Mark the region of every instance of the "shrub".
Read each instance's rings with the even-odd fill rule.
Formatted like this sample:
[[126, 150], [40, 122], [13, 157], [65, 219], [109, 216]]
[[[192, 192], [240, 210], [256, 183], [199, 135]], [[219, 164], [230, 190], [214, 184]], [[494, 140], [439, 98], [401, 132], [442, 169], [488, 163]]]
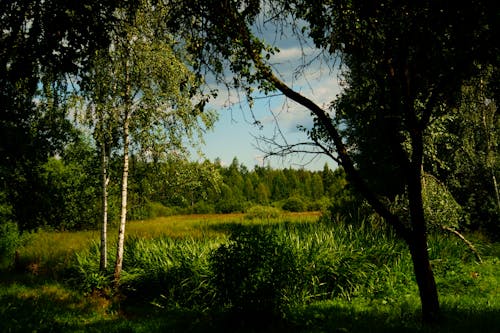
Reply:
[[245, 218], [250, 219], [264, 219], [277, 218], [281, 215], [281, 211], [278, 209], [274, 207], [257, 205], [258, 206], [253, 206], [249, 209], [247, 211]]
[[233, 231], [228, 243], [220, 246], [211, 256], [210, 262], [214, 276], [214, 284], [216, 289], [218, 304], [239, 316], [247, 318], [260, 318], [280, 315], [286, 302], [288, 286], [294, 286], [297, 275], [292, 253], [289, 247], [278, 239], [277, 234], [271, 230], [259, 226], [249, 227], [238, 226]]
[[[80, 290], [85, 294], [89, 294], [95, 291], [102, 291], [109, 288], [112, 282], [112, 276], [111, 272], [103, 272], [99, 271], [99, 264], [100, 250], [98, 242], [93, 242], [88, 249], [81, 251], [75, 252], [71, 261], [63, 273], [69, 283]], [[108, 265], [115, 261], [111, 256], [108, 260]], [[113, 248], [107, 250], [110, 254], [115, 252]]]
[[216, 213], [220, 213], [224, 214], [229, 213], [240, 213], [245, 211], [245, 205], [243, 201], [229, 200], [223, 200], [219, 202], [218, 202], [215, 207]]
[[192, 213], [199, 214], [211, 214], [215, 213], [215, 209], [213, 205], [204, 201], [200, 201], [200, 202], [195, 203], [192, 208]]
[[307, 205], [305, 201], [300, 197], [291, 197], [286, 200], [281, 209], [291, 212], [302, 212], [307, 210]]
[[14, 262], [14, 256], [16, 249], [20, 244], [20, 237], [18, 229], [17, 224], [10, 222], [0, 222], [0, 269], [9, 268]]
[[435, 178], [430, 175], [424, 175], [423, 196], [423, 201], [425, 217], [428, 223], [430, 228], [439, 228], [444, 225], [458, 228], [460, 223], [464, 218], [464, 214], [462, 208], [455, 200], [447, 188]]
[[322, 198], [315, 201], [309, 203], [307, 207], [307, 210], [310, 211], [317, 211], [326, 212], [329, 207], [331, 203], [330, 199], [326, 197], [322, 197]]
[[166, 217], [172, 215], [174, 213], [172, 209], [168, 207], [167, 207], [162, 204], [158, 202], [150, 202], [146, 205], [150, 213], [149, 214], [151, 218], [162, 217]]
[[129, 218], [132, 220], [141, 220], [150, 219], [158, 217], [163, 217], [170, 216], [176, 213], [174, 208], [167, 207], [162, 204], [158, 202], [146, 202], [148, 203], [141, 204], [131, 208], [129, 212]]

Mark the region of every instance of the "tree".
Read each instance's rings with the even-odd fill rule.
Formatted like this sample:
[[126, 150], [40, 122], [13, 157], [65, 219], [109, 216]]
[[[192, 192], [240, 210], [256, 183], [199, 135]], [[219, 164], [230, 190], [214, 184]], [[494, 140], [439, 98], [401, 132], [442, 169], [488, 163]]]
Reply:
[[453, 109], [445, 116], [433, 122], [430, 126], [430, 133], [427, 138], [424, 169], [444, 183], [463, 208], [468, 218], [463, 221], [461, 228], [481, 229], [494, 237], [500, 237], [500, 208], [499, 189], [497, 180], [500, 175], [500, 159], [498, 153], [498, 144], [500, 136], [500, 121], [494, 96], [489, 87], [493, 79], [491, 67], [482, 68], [479, 76], [467, 81], [462, 88], [459, 107]]
[[116, 114], [109, 111], [113, 108], [112, 101], [108, 97], [113, 94], [113, 88], [112, 83], [107, 76], [110, 73], [103, 69], [108, 66], [111, 60], [110, 55], [107, 50], [97, 50], [91, 60], [91, 67], [86, 75], [86, 79], [83, 83], [83, 94], [88, 101], [87, 106], [81, 108], [86, 109], [84, 122], [94, 130], [93, 134], [100, 157], [101, 181], [101, 205], [102, 203], [100, 231], [101, 229], [100, 250], [100, 270], [105, 271], [108, 265], [107, 254], [108, 201], [108, 185], [110, 180], [108, 167], [110, 158], [112, 151], [118, 144], [118, 122], [116, 118]]
[[34, 216], [40, 211], [34, 200], [27, 202], [26, 198], [32, 195], [36, 196], [40, 180], [40, 167], [46, 162], [48, 157], [60, 152], [67, 141], [74, 138], [69, 122], [65, 119], [68, 110], [65, 106], [68, 88], [67, 75], [77, 75], [88, 70], [88, 56], [108, 43], [107, 31], [113, 20], [111, 15], [116, 4], [114, 0], [78, 2], [30, 0], [32, 1], [1, 1], [0, 6], [0, 143], [0, 191], [7, 193], [8, 200], [13, 207], [13, 218], [18, 222], [21, 229], [36, 228]]
[[[359, 0], [319, 1], [300, 0], [294, 1], [200, 1], [183, 1], [183, 12], [173, 16], [171, 27], [189, 27], [190, 50], [200, 58], [199, 68], [209, 63], [216, 72], [222, 73], [225, 63], [238, 76], [232, 79], [236, 86], [244, 86], [249, 94], [256, 84], [264, 94], [276, 89], [309, 111], [314, 119], [314, 128], [308, 134], [313, 143], [343, 167], [350, 181], [373, 207], [408, 245], [412, 258], [422, 305], [423, 320], [434, 321], [440, 312], [436, 286], [427, 251], [427, 231], [422, 198], [422, 171], [425, 134], [431, 121], [445, 114], [457, 101], [457, 95], [464, 80], [474, 75], [478, 64], [492, 63], [498, 68], [498, 43], [494, 43], [498, 30], [498, 12], [489, 1], [476, 1], [472, 4], [434, 2], [388, 1], [368, 2]], [[285, 83], [273, 70], [269, 60], [276, 50], [252, 34], [252, 23], [262, 20], [262, 16], [283, 26], [292, 20], [291, 28], [303, 38], [308, 37], [313, 40], [315, 47], [331, 57], [337, 57], [341, 60], [346, 86], [340, 97], [332, 103], [333, 109], [326, 110]], [[387, 165], [392, 174], [382, 173], [386, 180], [396, 180], [388, 192], [382, 191], [363, 165], [363, 156], [368, 161]], [[389, 199], [402, 190], [407, 193], [409, 216], [397, 216], [390, 211], [384, 197]], [[367, 148], [370, 142], [388, 148], [373, 155]], [[339, 131], [344, 125], [347, 131]]]
[[134, 218], [143, 218], [147, 217], [148, 212], [146, 207], [148, 203], [159, 203], [167, 207], [176, 206], [193, 209], [193, 206], [200, 201], [207, 201], [212, 205], [215, 201], [222, 182], [222, 178], [213, 164], [208, 161], [198, 162], [190, 162], [185, 156], [170, 156], [165, 160], [154, 162], [147, 160], [146, 157], [134, 156], [134, 163], [131, 177], [132, 177], [131, 190], [139, 200], [136, 204], [136, 208], [144, 213], [135, 216]]
[[161, 159], [167, 153], [183, 154], [187, 152], [184, 147], [186, 140], [193, 144], [201, 137], [203, 129], [212, 125], [214, 118], [210, 112], [203, 113], [203, 98], [198, 106], [192, 103], [199, 85], [199, 78], [192, 74], [185, 63], [188, 59], [175, 48], [176, 44], [169, 34], [163, 22], [168, 14], [167, 8], [159, 3], [154, 5], [148, 1], [142, 1], [136, 12], [131, 13], [123, 9], [115, 10], [117, 22], [111, 37], [112, 42], [108, 52], [102, 55], [104, 60], [99, 62], [100, 66], [93, 68], [93, 74], [97, 80], [92, 93], [96, 98], [100, 112], [109, 113], [106, 117], [97, 117], [97, 121], [110, 120], [119, 124], [121, 135], [120, 143], [122, 152], [121, 209], [116, 261], [114, 271], [115, 283], [119, 282], [122, 268], [127, 210], [129, 163], [130, 148], [143, 152], [153, 160]]
[[324, 190], [322, 177], [319, 173], [315, 173], [312, 177], [311, 184], [312, 189], [311, 190], [313, 199], [316, 200], [320, 199], [324, 194]]

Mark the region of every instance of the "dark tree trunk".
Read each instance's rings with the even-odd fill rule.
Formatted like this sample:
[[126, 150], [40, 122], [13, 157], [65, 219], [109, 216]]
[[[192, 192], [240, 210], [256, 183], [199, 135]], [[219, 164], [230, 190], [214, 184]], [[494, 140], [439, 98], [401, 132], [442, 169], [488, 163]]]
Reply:
[[427, 239], [427, 229], [424, 214], [422, 191], [422, 170], [423, 148], [423, 139], [421, 131], [416, 130], [411, 133], [412, 145], [412, 159], [407, 174], [408, 195], [411, 226], [410, 238], [406, 240], [410, 250], [416, 279], [419, 290], [422, 307], [422, 314], [424, 322], [431, 323], [436, 321], [439, 316], [440, 309], [437, 289], [429, 258]]
[[435, 322], [439, 316], [440, 309], [437, 289], [432, 269], [430, 264], [427, 246], [427, 238], [425, 234], [415, 235], [409, 246], [413, 264], [416, 281], [418, 286], [422, 309], [422, 317], [424, 322], [429, 323]]

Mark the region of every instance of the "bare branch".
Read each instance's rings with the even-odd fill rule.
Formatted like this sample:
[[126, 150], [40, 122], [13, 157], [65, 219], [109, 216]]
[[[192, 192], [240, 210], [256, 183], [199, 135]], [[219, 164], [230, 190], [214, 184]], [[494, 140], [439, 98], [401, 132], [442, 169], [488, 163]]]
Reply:
[[339, 133], [327, 112], [311, 100], [292, 89], [275, 75], [269, 66], [265, 63], [252, 38], [252, 35], [237, 11], [227, 5], [225, 14], [232, 19], [238, 30], [243, 45], [247, 53], [253, 62], [256, 69], [264, 79], [270, 83], [287, 97], [310, 110], [315, 116], [328, 135], [332, 140], [338, 155], [338, 158], [351, 181], [364, 196], [370, 204], [395, 230], [404, 240], [411, 241], [411, 232], [401, 221], [397, 216], [392, 213], [388, 208], [369, 187], [356, 168], [345, 146]]
[[464, 242], [467, 246], [474, 254], [479, 263], [482, 263], [482, 260], [478, 252], [472, 243], [466, 239], [463, 235], [456, 230], [450, 227], [446, 226], [445, 226], [440, 227], [444, 230], [449, 232], [455, 235]]

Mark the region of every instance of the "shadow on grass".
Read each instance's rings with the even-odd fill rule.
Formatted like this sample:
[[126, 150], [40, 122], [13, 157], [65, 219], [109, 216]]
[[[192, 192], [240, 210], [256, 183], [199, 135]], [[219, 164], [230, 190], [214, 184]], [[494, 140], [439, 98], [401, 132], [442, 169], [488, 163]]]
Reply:
[[429, 333], [433, 332], [454, 333], [469, 332], [492, 333], [500, 333], [500, 309], [461, 309], [442, 307], [442, 316], [440, 322], [430, 325], [424, 325], [420, 319], [420, 308], [407, 304], [400, 304], [392, 308], [384, 306], [382, 310], [375, 305], [370, 308], [359, 308], [349, 305], [346, 300], [346, 304], [334, 304], [330, 302], [318, 303], [306, 307], [293, 312], [290, 319], [293, 323], [295, 332], [349, 332], [353, 333], [364, 332], [380, 333], [385, 332], [410, 332]]
[[82, 297], [57, 285], [33, 282], [30, 286], [17, 283], [9, 285], [5, 283], [0, 284], [0, 332], [155, 332], [333, 332], [436, 332], [455, 333], [465, 332], [500, 333], [500, 309], [463, 309], [443, 306], [443, 320], [432, 326], [425, 326], [420, 323], [418, 307], [411, 303], [392, 306], [367, 303], [361, 305], [345, 302], [319, 302], [290, 311], [285, 319], [275, 319], [266, 322], [260, 317], [248, 315], [243, 317], [225, 313], [215, 313], [210, 311], [166, 310], [159, 309], [149, 304], [133, 304], [125, 308], [116, 307], [94, 296]]

